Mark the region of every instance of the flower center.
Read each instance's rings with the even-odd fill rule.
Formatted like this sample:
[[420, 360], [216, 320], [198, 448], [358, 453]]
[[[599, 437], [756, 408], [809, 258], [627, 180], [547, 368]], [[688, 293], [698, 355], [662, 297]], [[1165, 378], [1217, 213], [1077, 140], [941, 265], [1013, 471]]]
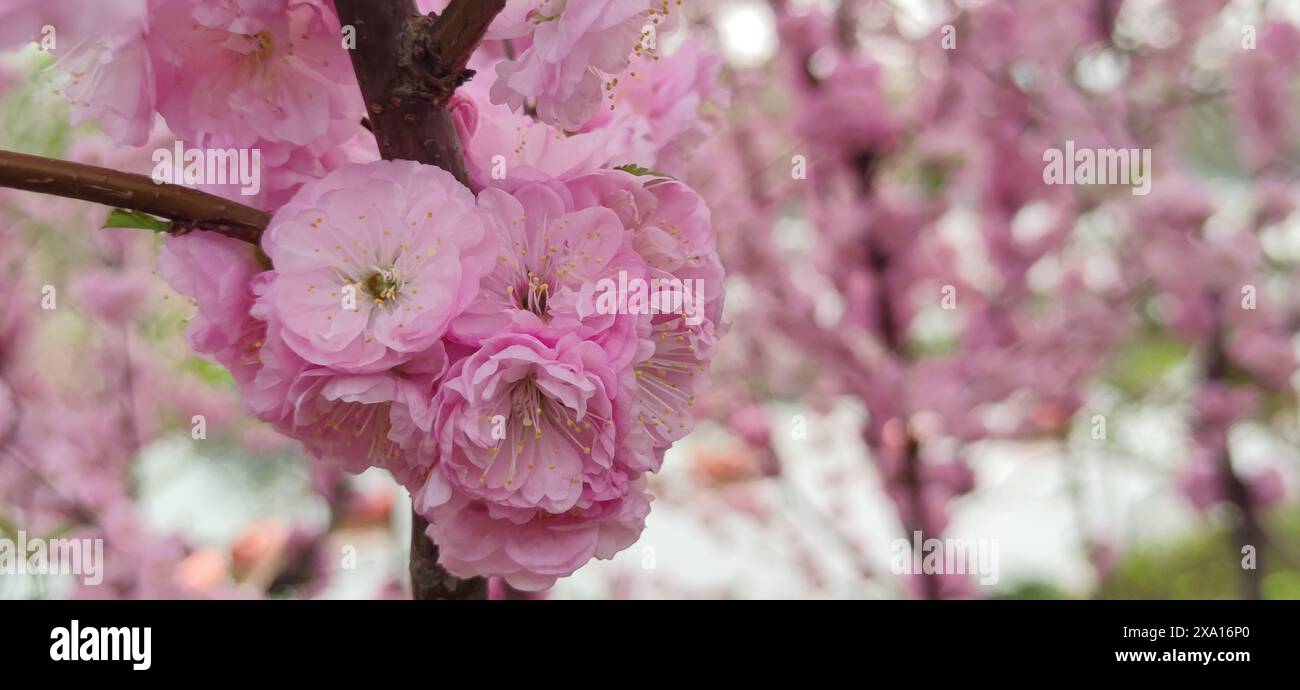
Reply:
[[527, 275], [527, 283], [520, 289], [516, 289], [511, 285], [511, 290], [515, 295], [519, 308], [544, 318], [549, 316], [547, 303], [550, 293], [549, 283], [544, 281], [538, 274], [530, 271]]
[[518, 420], [523, 427], [530, 430], [536, 439], [540, 439], [542, 435], [541, 425], [543, 420], [543, 410], [542, 403], [546, 400], [537, 386], [534, 375], [530, 375], [515, 386], [511, 393], [511, 399], [512, 417]]
[[376, 304], [382, 304], [396, 299], [401, 286], [401, 281], [392, 269], [377, 269], [365, 280], [365, 289], [374, 300]]
[[274, 44], [274, 37], [269, 31], [265, 29], [247, 38], [251, 41], [255, 42], [255, 46], [250, 55], [255, 61], [264, 62], [271, 56]]

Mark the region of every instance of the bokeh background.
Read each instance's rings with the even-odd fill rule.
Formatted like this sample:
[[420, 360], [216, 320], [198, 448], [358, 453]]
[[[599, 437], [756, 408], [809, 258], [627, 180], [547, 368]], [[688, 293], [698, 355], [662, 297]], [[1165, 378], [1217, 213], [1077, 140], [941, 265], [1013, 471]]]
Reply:
[[[594, 562], [541, 596], [552, 598], [1237, 598], [1300, 598], [1300, 412], [1296, 405], [1300, 246], [1296, 89], [1300, 68], [1300, 2], [1201, 0], [715, 0], [684, 3], [689, 21], [660, 40], [664, 60], [689, 62], [659, 96], [664, 109], [693, 98], [708, 126], [678, 138], [682, 176], [709, 201], [728, 275], [727, 332], [695, 433], [673, 447], [652, 486], [655, 504], [642, 540], [611, 561]], [[155, 275], [159, 239], [141, 230], [102, 229], [106, 208], [0, 189], [0, 532], [103, 537], [106, 545], [106, 584], [84, 588], [75, 578], [0, 576], [0, 597], [404, 598], [410, 500], [384, 471], [338, 477], [314, 470], [296, 445], [242, 412], [226, 370], [191, 354], [183, 333], [194, 307]], [[92, 128], [70, 128], [54, 61], [35, 46], [0, 55], [0, 147], [147, 174], [152, 147], [121, 150]], [[891, 543], [919, 529], [928, 537], [997, 540], [999, 579], [989, 586], [963, 575], [913, 576], [893, 573]], [[1081, 148], [1150, 150], [1150, 195], [1122, 186], [1044, 184], [1043, 153], [1071, 141]], [[1243, 547], [1254, 547], [1256, 568], [1243, 568]], [[524, 596], [494, 585], [494, 597]]]

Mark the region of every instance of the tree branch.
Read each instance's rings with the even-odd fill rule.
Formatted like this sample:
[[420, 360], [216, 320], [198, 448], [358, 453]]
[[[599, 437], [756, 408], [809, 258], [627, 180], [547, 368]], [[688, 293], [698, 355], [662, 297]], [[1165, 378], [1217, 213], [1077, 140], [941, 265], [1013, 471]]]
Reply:
[[452, 118], [446, 107], [456, 88], [474, 75], [464, 67], [493, 19], [504, 6], [506, 0], [455, 0], [439, 18], [419, 14], [413, 0], [390, 0], [382, 3], [371, 0], [334, 0], [341, 24], [356, 29], [356, 47], [350, 54], [381, 155], [386, 159], [406, 159], [439, 166], [468, 186], [468, 174]]
[[462, 579], [455, 577], [438, 564], [438, 545], [425, 533], [429, 523], [413, 509], [412, 518], [409, 567], [413, 600], [482, 600], [488, 597], [488, 579], [481, 577]]
[[[470, 58], [482, 39], [494, 18], [504, 7], [506, 0], [461, 0], [452, 2], [441, 15], [437, 17], [430, 33], [429, 49], [440, 60], [449, 74], [458, 74], [464, 72]], [[466, 78], [474, 76], [471, 70]]]
[[[351, 52], [352, 63], [382, 158], [411, 160], [440, 167], [469, 187], [469, 178], [457, 131], [447, 106], [457, 88], [474, 75], [466, 66], [494, 17], [504, 8], [505, 0], [453, 0], [441, 16], [420, 15], [413, 0], [333, 0], [341, 25], [355, 28], [356, 46]], [[438, 547], [425, 533], [427, 522], [413, 511], [409, 569], [414, 599], [486, 599], [488, 582], [483, 578], [458, 579], [438, 565]]]
[[142, 212], [173, 220], [173, 231], [200, 229], [212, 231], [249, 243], [258, 244], [262, 232], [269, 222], [271, 214], [208, 193], [178, 185], [155, 183], [150, 177], [72, 162], [0, 150], [0, 186], [88, 201]]

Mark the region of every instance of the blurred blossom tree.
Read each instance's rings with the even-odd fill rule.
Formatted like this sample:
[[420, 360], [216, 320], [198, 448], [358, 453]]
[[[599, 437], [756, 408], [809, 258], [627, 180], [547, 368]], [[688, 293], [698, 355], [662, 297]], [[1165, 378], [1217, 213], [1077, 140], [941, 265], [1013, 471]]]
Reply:
[[[1221, 559], [1240, 571], [1241, 596], [1257, 597], [1273, 558], [1295, 562], [1272, 542], [1263, 516], [1285, 497], [1283, 476], [1295, 473], [1282, 456], [1249, 466], [1234, 458], [1229, 430], [1254, 420], [1287, 444], [1295, 444], [1294, 345], [1298, 306], [1287, 284], [1294, 276], [1295, 137], [1291, 125], [1300, 31], [1281, 7], [1262, 15], [1254, 3], [1204, 2], [871, 2], [806, 3], [774, 0], [767, 6], [779, 38], [772, 66], [728, 70], [730, 136], [714, 138], [706, 147], [707, 172], [687, 176], [711, 203], [735, 294], [729, 317], [735, 325], [716, 366], [727, 391], [706, 404], [771, 457], [773, 432], [755, 435], [753, 413], [735, 414], [732, 400], [802, 397], [823, 410], [833, 399], [856, 398], [866, 410], [861, 437], [905, 531], [943, 536], [955, 500], [977, 488], [968, 461], [992, 439], [1060, 439], [1067, 454], [1085, 443], [1109, 445], [1105, 401], [1143, 377], [1131, 397], [1154, 404], [1175, 370], [1188, 407], [1186, 460], [1171, 480], [1199, 510], [1229, 505], [1236, 525]], [[1125, 186], [1051, 185], [1044, 164], [1068, 145], [1098, 157], [1117, 150], [1146, 155], [1149, 196]], [[906, 578], [909, 592], [922, 597], [975, 596], [970, 577], [937, 574]], [[1118, 546], [1102, 535], [1085, 533], [1085, 548], [1104, 576]], [[1129, 366], [1141, 352], [1171, 354], [1133, 369]], [[1238, 566], [1247, 545], [1260, 557], [1252, 569]], [[708, 18], [724, 28], [730, 18], [725, 7]]]
[[[861, 412], [851, 428], [898, 521], [891, 534], [953, 539], [953, 512], [980, 484], [972, 459], [998, 442], [1051, 444], [1077, 479], [1076, 457], [1123, 453], [1128, 409], [1169, 408], [1185, 427], [1185, 458], [1166, 480], [1197, 509], [1230, 516], [1215, 563], [1258, 557], [1238, 578], [1241, 597], [1272, 595], [1265, 578], [1295, 565], [1268, 511], [1286, 500], [1295, 454], [1243, 462], [1236, 437], [1250, 428], [1292, 447], [1297, 440], [1295, 392], [1296, 142], [1293, 112], [1300, 43], [1293, 7], [1224, 0], [989, 0], [690, 1], [682, 0], [113, 0], [99, 3], [9, 0], [0, 11], [2, 123], [0, 180], [0, 294], [0, 529], [105, 538], [111, 586], [76, 592], [86, 596], [315, 596], [328, 585], [348, 529], [386, 524], [394, 501], [346, 477], [375, 467], [388, 472], [412, 495], [411, 588], [415, 598], [486, 598], [522, 598], [636, 542], [655, 492], [665, 504], [690, 505], [686, 492], [711, 491], [783, 542], [813, 591], [827, 586], [827, 567], [786, 507], [736, 487], [768, 486], [802, 502], [777, 404], [791, 401], [790, 442], [806, 449], [827, 429], [809, 421], [848, 401]], [[222, 548], [155, 533], [140, 513], [137, 462], [146, 446], [177, 433], [278, 458], [303, 450], [326, 517], [313, 526], [257, 521]], [[702, 286], [683, 310], [602, 309], [597, 290], [633, 278]], [[850, 559], [854, 582], [890, 585], [887, 545], [868, 543], [837, 507], [816, 518]], [[1128, 543], [1088, 524], [1080, 506], [1081, 545], [1109, 595], [1126, 590], [1107, 575], [1147, 571], [1116, 561]], [[736, 437], [694, 455], [691, 489], [654, 475], [701, 419]], [[904, 593], [925, 599], [983, 595], [969, 573], [941, 572], [899, 576]], [[185, 174], [168, 185], [146, 175], [181, 150]], [[812, 503], [838, 505], [858, 495], [841, 482]], [[154, 271], [194, 305], [168, 307]], [[192, 312], [184, 354], [175, 349], [181, 311]], [[1045, 166], [1064, 154], [1071, 174], [1055, 180]], [[655, 572], [653, 551], [631, 556]]]

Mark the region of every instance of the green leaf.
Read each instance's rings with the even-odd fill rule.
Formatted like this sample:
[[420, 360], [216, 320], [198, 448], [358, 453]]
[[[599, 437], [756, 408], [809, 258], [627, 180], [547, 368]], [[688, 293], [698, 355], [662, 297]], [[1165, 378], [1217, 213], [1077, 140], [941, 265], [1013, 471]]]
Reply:
[[661, 177], [671, 179], [676, 179], [671, 176], [663, 173], [654, 171], [631, 163], [614, 168], [638, 176], [650, 176]]
[[111, 212], [103, 227], [108, 228], [133, 228], [146, 229], [158, 232], [167, 232], [171, 226], [169, 222], [141, 212], [125, 210], [118, 208]]
[[190, 357], [183, 362], [182, 368], [198, 377], [208, 384], [215, 386], [234, 386], [234, 380], [229, 371], [219, 365], [197, 357]]

